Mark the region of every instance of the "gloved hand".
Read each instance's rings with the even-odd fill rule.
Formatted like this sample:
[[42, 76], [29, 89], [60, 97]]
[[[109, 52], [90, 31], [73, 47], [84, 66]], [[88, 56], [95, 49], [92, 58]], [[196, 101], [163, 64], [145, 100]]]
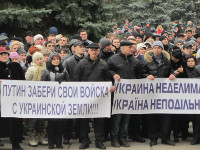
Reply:
[[62, 84], [60, 83], [64, 80], [63, 79], [59, 79], [58, 83], [59, 81], [59, 84]]

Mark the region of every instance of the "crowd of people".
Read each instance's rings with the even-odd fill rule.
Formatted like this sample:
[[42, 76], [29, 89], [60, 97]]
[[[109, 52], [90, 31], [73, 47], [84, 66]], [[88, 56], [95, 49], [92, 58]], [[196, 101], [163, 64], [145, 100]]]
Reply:
[[[12, 37], [8, 38], [8, 34], [4, 33], [0, 33], [0, 79], [39, 81], [55, 81], [59, 82], [80, 81], [112, 81], [113, 85], [116, 80], [120, 83], [120, 79], [136, 79], [147, 78], [150, 80], [157, 78], [168, 78], [173, 81], [176, 78], [195, 78], [200, 77], [200, 66], [199, 68], [200, 56], [199, 46], [200, 44], [200, 25], [194, 26], [190, 20], [185, 27], [181, 22], [173, 23], [169, 30], [165, 30], [160, 24], [155, 30], [148, 21], [143, 29], [140, 23], [133, 27], [127, 19], [122, 28], [118, 28], [116, 24], [110, 33], [99, 40], [99, 44], [88, 40], [87, 30], [83, 30], [69, 38], [63, 34], [59, 34], [56, 27], [49, 28], [49, 35], [45, 38], [40, 34], [35, 34], [31, 31], [27, 31], [24, 39], [20, 37]], [[28, 144], [33, 147], [39, 146], [37, 144], [48, 145], [49, 150], [55, 147], [62, 150], [64, 144], [69, 144], [71, 139], [78, 139], [81, 144], [79, 149], [88, 149], [91, 142], [89, 136], [90, 128], [89, 123], [94, 124], [95, 144], [96, 148], [103, 149], [107, 149], [103, 142], [111, 141], [111, 146], [116, 147], [130, 147], [127, 137], [135, 141], [144, 143], [146, 138], [150, 138], [150, 146], [157, 145], [158, 138], [161, 138], [162, 144], [174, 146], [179, 140], [180, 134], [183, 141], [189, 136], [188, 129], [188, 125], [192, 120], [193, 126], [193, 136], [192, 145], [200, 143], [200, 115], [195, 114], [191, 115], [171, 114], [115, 114], [108, 118], [103, 118], [65, 119], [11, 118], [0, 118], [0, 138], [9, 136], [13, 150], [24, 150], [20, 145], [24, 138], [23, 135], [27, 134], [29, 138]], [[111, 102], [113, 101], [115, 86], [110, 87], [111, 96]], [[174, 140], [169, 139], [172, 132]], [[0, 147], [5, 145], [0, 142]]]

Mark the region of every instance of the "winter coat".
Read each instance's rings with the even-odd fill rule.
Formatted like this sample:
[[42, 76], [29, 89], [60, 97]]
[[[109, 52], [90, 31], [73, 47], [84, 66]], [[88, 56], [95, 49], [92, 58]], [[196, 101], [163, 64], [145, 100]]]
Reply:
[[106, 62], [99, 58], [96, 60], [95, 61], [91, 60], [89, 54], [86, 58], [82, 59], [75, 69], [74, 74], [74, 79], [77, 81], [104, 81], [109, 80], [109, 76], [108, 67]]
[[126, 58], [124, 54], [121, 52], [117, 54], [116, 54], [109, 58], [107, 62], [109, 70], [113, 77], [116, 74], [120, 75], [120, 78], [127, 79], [132, 79], [141, 78], [142, 70], [142, 66], [139, 62], [134, 56], [130, 55]]
[[74, 55], [68, 58], [68, 60], [67, 58], [65, 62], [63, 62], [63, 67], [66, 68], [67, 72], [69, 73], [70, 79], [71, 80], [73, 80], [74, 70], [77, 65], [81, 59], [82, 59], [86, 56], [83, 55], [83, 57], [80, 57], [75, 54]]
[[147, 51], [144, 56], [145, 62], [146, 60], [145, 65], [145, 71], [147, 74], [148, 75], [152, 75], [157, 78], [164, 78], [169, 77], [172, 72], [172, 68], [170, 60], [170, 56], [169, 53], [163, 50], [162, 53], [162, 58], [160, 63], [158, 63], [155, 59], [154, 55], [153, 54], [153, 50], [149, 51]]
[[50, 65], [52, 66], [46, 67], [48, 68], [44, 70], [41, 77], [41, 81], [58, 81], [60, 82], [65, 81], [69, 81], [70, 79], [68, 72], [67, 73], [66, 69], [63, 68], [62, 65], [58, 66]]
[[100, 59], [104, 60], [106, 63], [107, 61], [110, 57], [114, 55], [114, 52], [104, 52], [102, 49], [99, 56], [100, 58]]
[[[25, 77], [24, 72], [22, 68], [19, 63], [13, 62], [7, 63], [9, 64], [0, 61], [0, 79], [4, 79], [17, 80], [25, 80]], [[9, 136], [10, 124], [11, 118], [1, 118], [0, 116], [0, 137], [7, 137]], [[0, 102], [0, 106], [1, 108], [1, 104]], [[1, 99], [0, 101], [1, 103]], [[0, 111], [1, 112], [1, 109]], [[1, 117], [1, 114], [0, 115]]]
[[186, 73], [187, 71], [188, 78], [199, 78], [200, 76], [200, 65], [198, 65], [196, 66], [191, 68], [189, 67], [186, 68]]
[[41, 79], [41, 77], [43, 70], [47, 69], [46, 68], [46, 64], [47, 63], [43, 62], [42, 66], [39, 66], [32, 62], [31, 64], [31, 68], [30, 66], [27, 71], [25, 76], [26, 80], [33, 81], [40, 81]]
[[186, 69], [186, 65], [183, 61], [182, 59], [177, 63], [175, 63], [175, 62], [171, 60], [171, 64], [173, 72], [182, 66], [183, 68], [183, 72], [176, 76], [178, 78], [187, 78], [188, 77], [187, 74]]

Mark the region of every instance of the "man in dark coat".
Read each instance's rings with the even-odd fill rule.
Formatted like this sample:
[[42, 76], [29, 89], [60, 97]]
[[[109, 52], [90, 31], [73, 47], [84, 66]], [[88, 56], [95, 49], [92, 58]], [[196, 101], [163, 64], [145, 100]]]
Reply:
[[[5, 48], [1, 47], [0, 48], [0, 79], [18, 80], [25, 80], [25, 77], [24, 72], [22, 68], [19, 63], [13, 62], [9, 59], [9, 53]], [[21, 142], [22, 138], [22, 132], [23, 128], [22, 123], [22, 119], [20, 118], [10, 118], [10, 138], [12, 145], [12, 150], [24, 150], [20, 147], [19, 143]], [[1, 118], [0, 116], [0, 123], [1, 121], [0, 127], [4, 122], [4, 118]], [[0, 129], [2, 130], [1, 127]]]
[[[153, 44], [153, 50], [149, 51], [146, 54], [145, 52], [144, 58], [146, 61], [146, 68], [147, 78], [151, 80], [154, 80], [154, 78], [165, 78], [169, 77], [170, 81], [171, 80], [175, 79], [175, 77], [172, 73], [172, 69], [170, 61], [170, 56], [168, 52], [164, 51], [164, 47], [161, 41], [155, 41]], [[170, 135], [172, 119], [172, 115], [168, 114], [149, 114], [147, 118], [148, 127], [148, 135], [151, 141], [150, 144], [150, 146], [157, 145], [157, 141], [159, 133], [156, 132], [160, 131], [160, 135], [162, 140], [162, 143], [165, 144], [174, 146], [176, 144], [170, 140]]]
[[[118, 80], [119, 83], [120, 79], [120, 78], [127, 79], [133, 79], [140, 78], [141, 76], [141, 70], [142, 70], [139, 62], [134, 56], [133, 58], [133, 53], [134, 49], [133, 45], [134, 43], [130, 41], [127, 40], [123, 40], [125, 41], [120, 42], [121, 48], [121, 52], [115, 55], [114, 55], [108, 59], [108, 67], [114, 79]], [[113, 147], [120, 147], [120, 145], [125, 147], [129, 147], [130, 146], [128, 142], [126, 140], [128, 133], [128, 127], [130, 116], [129, 114], [116, 114], [111, 116], [111, 122], [112, 120], [111, 127], [111, 135], [112, 139], [111, 144]]]
[[[75, 69], [74, 74], [74, 80], [77, 81], [104, 81], [108, 80], [109, 76], [108, 67], [105, 61], [104, 61], [98, 57], [100, 52], [99, 47], [97, 43], [93, 43], [88, 46], [88, 54], [89, 54], [86, 58], [82, 59]], [[94, 129], [95, 137], [96, 141], [95, 142], [96, 148], [102, 149], [106, 149], [105, 145], [103, 143], [105, 137], [104, 130], [104, 118], [95, 118], [94, 121]], [[89, 118], [83, 118], [85, 119], [80, 119], [80, 139], [82, 140], [79, 149], [85, 149], [89, 147], [89, 140], [87, 128], [89, 123]], [[115, 87], [112, 87], [112, 91], [113, 89]]]

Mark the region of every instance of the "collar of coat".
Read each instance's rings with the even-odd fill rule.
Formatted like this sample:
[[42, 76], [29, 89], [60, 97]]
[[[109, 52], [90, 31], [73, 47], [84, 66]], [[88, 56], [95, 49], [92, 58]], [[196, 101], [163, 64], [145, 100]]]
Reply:
[[[154, 61], [153, 56], [153, 50], [149, 50], [151, 51], [147, 51], [144, 56], [144, 59], [148, 62], [153, 62]], [[162, 54], [165, 58], [166, 57], [167, 60], [170, 60], [170, 55], [167, 51], [163, 50], [162, 49]]]

